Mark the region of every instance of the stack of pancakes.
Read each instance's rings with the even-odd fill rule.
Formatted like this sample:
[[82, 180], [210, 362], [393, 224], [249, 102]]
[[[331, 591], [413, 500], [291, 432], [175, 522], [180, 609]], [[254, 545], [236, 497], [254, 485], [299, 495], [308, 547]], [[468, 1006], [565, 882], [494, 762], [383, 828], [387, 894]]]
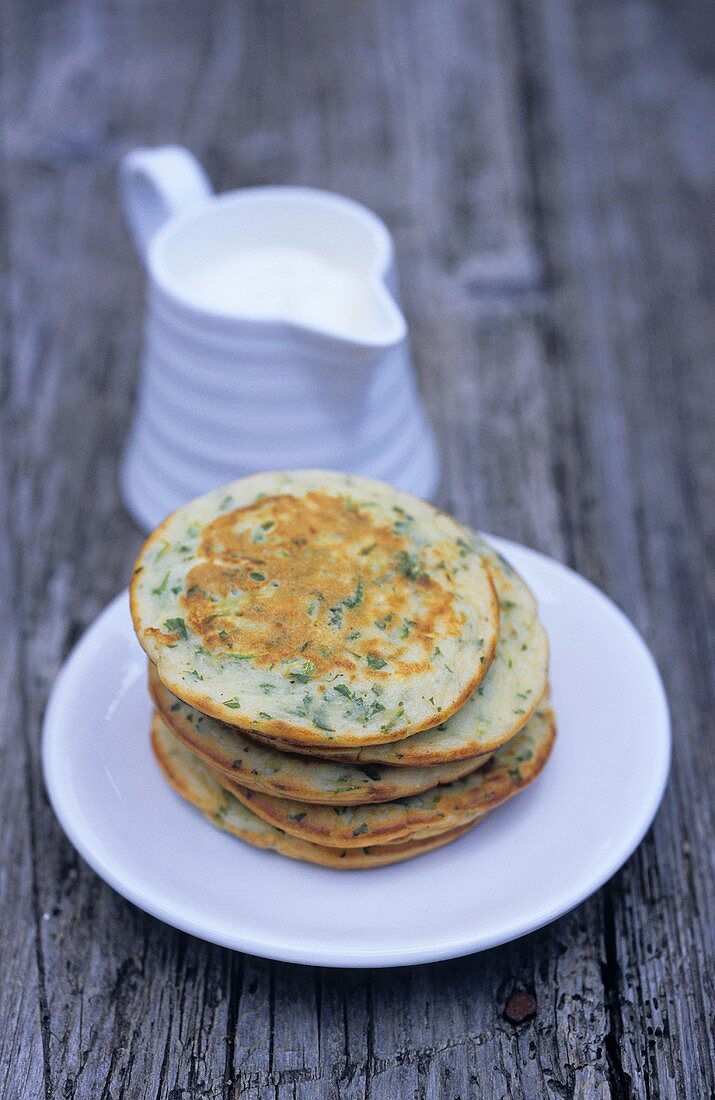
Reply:
[[377, 481], [324, 471], [295, 471], [246, 477], [180, 508], [151, 534], [137, 561], [130, 589], [135, 632], [149, 658], [149, 687], [155, 707], [151, 733], [155, 757], [171, 785], [215, 824], [251, 844], [306, 861], [336, 867], [370, 867], [405, 860], [456, 839], [537, 776], [548, 759], [556, 733], [548, 695], [548, 645], [532, 593], [508, 563], [478, 535], [428, 504]]

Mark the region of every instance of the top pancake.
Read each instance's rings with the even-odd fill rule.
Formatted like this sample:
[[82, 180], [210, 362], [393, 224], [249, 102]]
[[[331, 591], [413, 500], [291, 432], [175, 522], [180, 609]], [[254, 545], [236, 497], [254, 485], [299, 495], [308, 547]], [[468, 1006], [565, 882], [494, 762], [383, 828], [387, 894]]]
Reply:
[[298, 471], [257, 475], [216, 490], [179, 509], [150, 536], [137, 561], [131, 587], [131, 605], [136, 634], [167, 688], [189, 704], [227, 723], [300, 744], [350, 746], [394, 742], [445, 720], [477, 688], [491, 663], [499, 630], [499, 609], [489, 573], [466, 528], [429, 505], [377, 481], [324, 471]]

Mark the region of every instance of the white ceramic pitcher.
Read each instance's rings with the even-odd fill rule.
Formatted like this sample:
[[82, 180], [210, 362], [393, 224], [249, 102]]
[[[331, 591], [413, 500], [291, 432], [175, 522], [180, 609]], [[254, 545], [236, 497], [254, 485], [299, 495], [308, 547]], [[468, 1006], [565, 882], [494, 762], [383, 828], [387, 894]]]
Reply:
[[[174, 146], [132, 151], [121, 163], [120, 190], [126, 218], [150, 277], [143, 363], [136, 413], [122, 463], [121, 482], [126, 505], [143, 528], [152, 529], [167, 513], [194, 496], [237, 477], [267, 469], [323, 467], [381, 478], [418, 495], [431, 497], [438, 481], [438, 453], [418, 395], [408, 349], [406, 324], [394, 297], [393, 244], [385, 224], [366, 207], [328, 191], [284, 186], [249, 188], [215, 196], [205, 172], [189, 151]], [[249, 246], [278, 245], [306, 249], [343, 266], [364, 278], [373, 312], [365, 332], [349, 339], [326, 327], [308, 326], [283, 317], [257, 318], [225, 310], [195, 295], [191, 277], [197, 266]]]

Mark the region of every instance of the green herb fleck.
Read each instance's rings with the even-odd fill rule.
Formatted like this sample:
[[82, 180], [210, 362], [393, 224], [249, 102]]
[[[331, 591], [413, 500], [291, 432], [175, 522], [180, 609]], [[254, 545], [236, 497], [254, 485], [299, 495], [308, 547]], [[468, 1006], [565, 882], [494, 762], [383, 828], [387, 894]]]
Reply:
[[240, 709], [240, 701], [235, 697], [225, 701], [223, 705], [231, 709]]
[[366, 658], [368, 666], [373, 669], [382, 669], [386, 667], [387, 663], [384, 659], [374, 654], [368, 654]]
[[165, 629], [172, 633], [179, 635], [181, 639], [186, 640], [188, 636], [184, 618], [172, 618], [165, 621], [164, 624]]
[[305, 661], [301, 669], [297, 670], [289, 670], [289, 678], [294, 681], [301, 683], [307, 683], [313, 676], [315, 672], [315, 665], [309, 661]]
[[166, 588], [170, 573], [167, 572], [160, 584], [156, 588], [152, 589], [152, 595], [159, 596], [163, 594]]
[[354, 608], [358, 606], [362, 601], [363, 595], [363, 589], [362, 580], [359, 576], [354, 593], [351, 596], [344, 599], [338, 604], [329, 609], [328, 620], [329, 625], [339, 627], [343, 625], [343, 607]]
[[386, 724], [380, 727], [382, 732], [390, 732], [404, 715], [404, 702], [400, 700], [397, 710], [390, 721]]
[[418, 579], [425, 575], [420, 566], [419, 560], [416, 555], [412, 555], [404, 550], [400, 550], [396, 556], [396, 567], [399, 572], [409, 579]]
[[355, 591], [352, 596], [345, 599], [342, 602], [346, 607], [353, 608], [357, 607], [361, 603], [363, 596], [363, 587], [361, 578], [359, 576], [358, 579]]

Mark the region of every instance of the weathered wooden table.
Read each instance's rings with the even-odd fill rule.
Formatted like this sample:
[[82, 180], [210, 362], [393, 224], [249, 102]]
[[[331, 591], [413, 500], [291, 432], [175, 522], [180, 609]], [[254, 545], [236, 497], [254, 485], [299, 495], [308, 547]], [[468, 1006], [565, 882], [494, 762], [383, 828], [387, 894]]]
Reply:
[[[715, 101], [712, 9], [702, 0], [670, 5], [649, 0], [473, 0], [280, 4], [69, 0], [57, 5], [8, 0], [0, 6], [2, 206], [2, 500], [0, 562], [2, 761], [0, 768], [0, 1094], [3, 1098], [284, 1097], [693, 1097], [713, 1095], [713, 882], [709, 868], [713, 832], [712, 635], [706, 568], [715, 519], [713, 321]], [[363, 200], [383, 215], [397, 236], [402, 284], [421, 380], [445, 457], [442, 503], [466, 520], [552, 553], [596, 581], [629, 613], [655, 650], [671, 696], [675, 736], [674, 771], [662, 810], [641, 848], [609, 885], [567, 917], [518, 943], [452, 963], [386, 972], [341, 972], [275, 964], [217, 949], [158, 923], [122, 900], [84, 865], [63, 836], [46, 801], [39, 766], [39, 726], [52, 680], [77, 636], [126, 581], [140, 538], [118, 499], [116, 472], [136, 384], [144, 280], [117, 212], [116, 161], [130, 146], [184, 142], [202, 157], [219, 188], [272, 181], [324, 185]], [[513, 991], [524, 989], [537, 998], [536, 1018], [514, 1025], [502, 1013]]]

